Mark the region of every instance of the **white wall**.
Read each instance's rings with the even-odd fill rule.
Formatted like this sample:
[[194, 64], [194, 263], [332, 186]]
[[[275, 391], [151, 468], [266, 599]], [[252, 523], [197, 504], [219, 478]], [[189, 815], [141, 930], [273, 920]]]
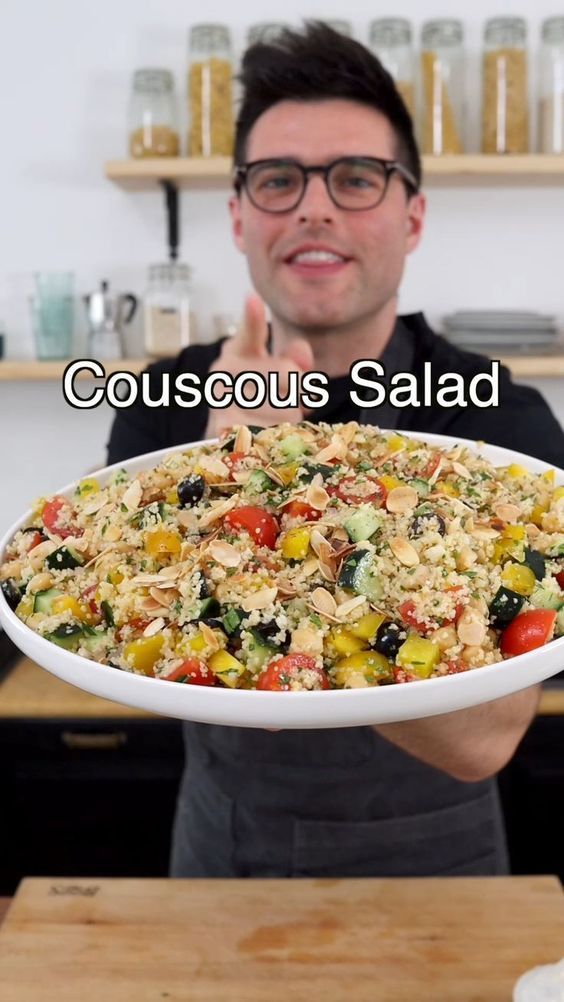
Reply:
[[[142, 293], [148, 264], [164, 258], [164, 217], [160, 192], [126, 193], [103, 179], [103, 161], [125, 155], [125, 114], [132, 70], [141, 65], [163, 65], [173, 69], [183, 96], [189, 24], [203, 19], [201, 10], [178, 0], [100, 0], [93, 6], [66, 0], [3, 0], [1, 25], [0, 114], [3, 141], [0, 162], [0, 318], [8, 334], [8, 354], [15, 357], [32, 355], [27, 299], [33, 270], [67, 268], [75, 270], [79, 292], [91, 291], [103, 276], [121, 289]], [[530, 308], [555, 313], [564, 327], [564, 300], [559, 279], [564, 218], [564, 187], [430, 191], [427, 233], [423, 245], [408, 265], [399, 305], [403, 311], [423, 309], [435, 324], [444, 312], [463, 307]], [[76, 413], [63, 402], [59, 384], [0, 384], [3, 471], [11, 471], [0, 492], [0, 531], [36, 494], [50, 490], [101, 459], [111, 414], [101, 409]], [[244, 262], [231, 245], [226, 212], [226, 193], [185, 193], [182, 205], [183, 258], [194, 267], [193, 298], [203, 337], [212, 335], [212, 313], [237, 313], [248, 284]], [[351, 17], [357, 38], [366, 40], [368, 22], [372, 17], [399, 14], [411, 18], [418, 31], [423, 18], [455, 15], [465, 20], [470, 67], [476, 74], [483, 19], [497, 13], [524, 15], [529, 20], [531, 44], [536, 47], [541, 19], [564, 11], [546, 1], [514, 0], [508, 4], [477, 0], [471, 7], [462, 0], [441, 3], [406, 0], [401, 4], [339, 4], [332, 0], [286, 0], [285, 19], [298, 23], [304, 16]], [[204, 19], [224, 21], [232, 26], [237, 54], [241, 51], [247, 26], [255, 21], [280, 18], [280, 4], [250, 0], [236, 8], [225, 0], [209, 0]], [[470, 133], [476, 136], [480, 105], [470, 78], [468, 93]], [[129, 355], [140, 354], [141, 330], [137, 322], [128, 337]], [[555, 404], [559, 384], [551, 387]]]

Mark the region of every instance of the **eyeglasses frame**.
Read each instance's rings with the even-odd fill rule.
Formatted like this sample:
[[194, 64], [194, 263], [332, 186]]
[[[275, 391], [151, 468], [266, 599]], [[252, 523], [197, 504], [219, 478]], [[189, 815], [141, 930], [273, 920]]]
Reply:
[[[290, 158], [266, 158], [234, 166], [232, 177], [234, 187], [237, 194], [245, 190], [253, 206], [261, 211], [273, 214], [281, 214], [293, 211], [299, 206], [306, 192], [310, 176], [317, 173], [323, 177], [328, 194], [334, 204], [343, 211], [367, 211], [380, 205], [383, 201], [386, 195], [392, 175], [396, 173], [400, 176], [408, 190], [414, 195], [419, 192], [419, 186], [413, 174], [402, 164], [398, 161], [370, 156], [342, 156], [324, 165], [317, 165], [305, 166], [298, 161]], [[370, 206], [350, 207], [343, 207], [335, 199], [331, 191], [328, 181], [331, 170], [338, 164], [352, 161], [360, 161], [377, 164], [384, 169], [386, 177], [385, 184], [382, 195], [377, 202]], [[257, 204], [253, 199], [247, 186], [247, 176], [250, 169], [264, 165], [284, 165], [296, 167], [300, 170], [303, 178], [303, 189], [297, 201], [293, 206], [282, 209], [268, 209]]]

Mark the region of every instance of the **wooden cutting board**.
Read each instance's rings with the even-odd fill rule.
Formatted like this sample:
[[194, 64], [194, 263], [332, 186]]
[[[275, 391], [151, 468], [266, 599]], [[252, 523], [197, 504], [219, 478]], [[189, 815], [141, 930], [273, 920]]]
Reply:
[[509, 1002], [516, 979], [531, 966], [558, 961], [564, 954], [564, 897], [555, 877], [404, 879], [95, 880], [28, 879], [22, 884], [0, 931], [0, 998], [5, 1002], [225, 1002], [333, 1002], [346, 999], [359, 1002]]

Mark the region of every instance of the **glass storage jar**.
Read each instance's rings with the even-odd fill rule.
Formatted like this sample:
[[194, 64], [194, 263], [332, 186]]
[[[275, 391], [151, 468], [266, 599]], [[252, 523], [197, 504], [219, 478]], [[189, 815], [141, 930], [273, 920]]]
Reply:
[[464, 65], [463, 26], [461, 21], [454, 19], [438, 19], [423, 23], [422, 29], [421, 62], [422, 86], [422, 108], [421, 137], [422, 153], [434, 155], [463, 153], [464, 91]]
[[542, 23], [539, 74], [539, 148], [542, 153], [555, 154], [564, 154], [564, 17], [552, 17]]
[[526, 39], [527, 29], [525, 20], [517, 17], [500, 17], [487, 20], [484, 30], [482, 114], [482, 152], [491, 154], [526, 153], [529, 149], [529, 124]]
[[129, 153], [131, 157], [138, 158], [160, 156], [177, 156], [179, 152], [179, 136], [173, 74], [165, 69], [144, 68], [136, 70], [133, 77], [133, 82], [128, 115]]
[[186, 264], [175, 262], [156, 264], [149, 267], [148, 284], [144, 300], [144, 332], [145, 348], [148, 355], [154, 357], [173, 356], [190, 343], [191, 335], [189, 286], [190, 270]]
[[324, 23], [330, 27], [335, 31], [348, 37], [352, 37], [352, 26], [350, 21], [341, 19], [324, 19]]
[[190, 62], [188, 88], [189, 94], [189, 114], [190, 124], [188, 140], [188, 152], [190, 156], [231, 156], [233, 152], [233, 75], [230, 31], [225, 25], [213, 24], [200, 24], [192, 27], [190, 33]]
[[275, 41], [283, 30], [290, 27], [288, 23], [278, 22], [260, 22], [253, 25], [248, 29], [247, 36], [247, 45], [250, 46], [258, 42], [269, 44]]
[[415, 113], [414, 94], [414, 66], [412, 40], [412, 29], [409, 21], [402, 18], [383, 18], [372, 21], [369, 28], [369, 47], [391, 75], [412, 117]]

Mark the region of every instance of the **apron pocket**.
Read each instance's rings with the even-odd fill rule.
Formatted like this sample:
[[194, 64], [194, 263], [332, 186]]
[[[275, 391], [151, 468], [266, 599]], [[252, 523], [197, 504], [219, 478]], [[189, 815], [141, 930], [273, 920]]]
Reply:
[[496, 803], [490, 791], [477, 798], [460, 804], [427, 812], [399, 817], [360, 821], [325, 821], [294, 819], [293, 857], [293, 876], [430, 876], [442, 874], [471, 873], [474, 865], [477, 873], [504, 873], [504, 842]]
[[202, 783], [198, 775], [199, 770], [186, 771], [179, 792], [173, 829], [170, 876], [175, 877], [234, 877], [233, 854], [233, 801], [222, 792], [215, 784], [211, 784], [207, 775]]

